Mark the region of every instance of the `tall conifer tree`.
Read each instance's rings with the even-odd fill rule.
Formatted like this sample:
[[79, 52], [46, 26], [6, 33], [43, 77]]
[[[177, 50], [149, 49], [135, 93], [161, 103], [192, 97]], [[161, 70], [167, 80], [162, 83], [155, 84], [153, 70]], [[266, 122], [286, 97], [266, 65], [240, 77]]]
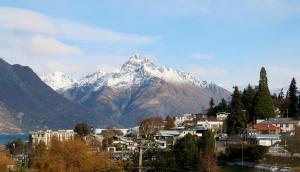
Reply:
[[256, 95], [256, 90], [249, 84], [247, 88], [245, 89], [244, 90], [242, 96], [242, 100], [243, 106], [246, 111], [247, 119], [248, 117], [248, 122], [250, 122], [254, 120], [254, 117], [252, 116], [253, 102]]
[[289, 87], [288, 93], [287, 97], [288, 96], [289, 103], [288, 110], [288, 116], [293, 118], [297, 118], [298, 109], [297, 105], [298, 107], [298, 89], [296, 85], [296, 81], [295, 78], [293, 78]]
[[244, 128], [246, 128], [246, 125], [247, 121], [243, 109], [242, 105], [240, 92], [237, 86], [235, 87], [234, 88], [234, 92], [232, 96], [231, 107], [231, 112], [228, 117], [226, 122], [227, 126], [227, 133], [230, 134], [239, 134], [243, 132]]
[[267, 119], [265, 118], [275, 117], [275, 114], [273, 102], [268, 86], [268, 82], [267, 75], [266, 71], [264, 67], [262, 67], [260, 73], [260, 78], [259, 83], [258, 90], [254, 99], [253, 106], [253, 110], [252, 115], [257, 119]]

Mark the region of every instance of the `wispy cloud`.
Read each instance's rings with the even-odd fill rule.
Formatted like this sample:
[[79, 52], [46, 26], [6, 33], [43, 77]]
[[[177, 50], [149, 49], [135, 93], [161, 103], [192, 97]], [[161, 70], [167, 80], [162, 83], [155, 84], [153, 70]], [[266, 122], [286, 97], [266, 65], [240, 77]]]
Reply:
[[[113, 70], [119, 63], [116, 59], [122, 54], [126, 57], [123, 52], [142, 45], [153, 43], [159, 39], [157, 36], [148, 36], [136, 34], [125, 33], [86, 24], [62, 18], [56, 18], [37, 12], [25, 9], [5, 7], [0, 7], [0, 56], [11, 63], [18, 63], [32, 67], [37, 73], [44, 73], [56, 71], [60, 71], [72, 74], [82, 74], [88, 71], [93, 70], [100, 66], [105, 71]], [[98, 47], [97, 50], [90, 49], [90, 46]], [[108, 65], [103, 65], [105, 63]]]
[[1, 7], [0, 10], [0, 28], [4, 30], [8, 30], [12, 32], [24, 34], [24, 33], [39, 34], [43, 34], [60, 38], [81, 41], [95, 42], [106, 43], [134, 43], [141, 44], [154, 42], [159, 37], [154, 37], [132, 34], [128, 34], [114, 31], [107, 29], [92, 26], [64, 19], [53, 18], [38, 12], [27, 10], [15, 8], [5, 8]]
[[62, 71], [62, 72], [71, 73], [76, 72], [74, 73], [82, 72], [86, 72], [86, 68], [82, 66], [69, 65], [62, 63], [58, 61], [56, 61], [50, 60], [52, 61], [47, 61], [46, 64], [46, 68], [47, 68], [49, 72]]

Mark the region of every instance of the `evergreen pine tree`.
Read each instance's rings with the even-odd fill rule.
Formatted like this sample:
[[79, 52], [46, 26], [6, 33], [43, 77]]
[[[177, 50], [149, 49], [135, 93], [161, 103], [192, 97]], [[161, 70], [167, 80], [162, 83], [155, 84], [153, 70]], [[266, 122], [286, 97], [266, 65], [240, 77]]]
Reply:
[[214, 108], [215, 107], [215, 103], [213, 98], [211, 98], [210, 103], [210, 108]]
[[253, 102], [256, 95], [256, 90], [249, 84], [247, 88], [245, 89], [244, 90], [242, 96], [242, 101], [245, 111], [246, 109], [246, 113], [248, 120], [248, 122], [250, 122], [254, 120], [254, 117], [252, 116]]
[[296, 81], [295, 78], [293, 78], [289, 87], [288, 94], [289, 105], [288, 108], [288, 116], [293, 118], [297, 118], [298, 109], [297, 105], [298, 107], [298, 90], [296, 85]]
[[268, 82], [267, 75], [266, 71], [264, 67], [262, 67], [260, 73], [260, 77], [258, 89], [256, 94], [255, 98], [254, 98], [252, 115], [257, 119], [265, 119], [271, 117], [275, 117], [275, 114], [273, 102], [268, 86]]
[[209, 116], [214, 116], [215, 114], [215, 103], [213, 98], [211, 98], [209, 104], [209, 108], [207, 114]]
[[227, 126], [227, 133], [230, 134], [238, 134], [243, 132], [244, 128], [246, 128], [246, 125], [247, 121], [243, 109], [242, 105], [240, 92], [237, 86], [235, 87], [234, 88], [234, 92], [232, 96], [231, 107], [231, 112], [228, 117], [226, 122]]
[[223, 98], [222, 98], [221, 102], [218, 106], [218, 112], [227, 112], [228, 110], [228, 106], [227, 101]]

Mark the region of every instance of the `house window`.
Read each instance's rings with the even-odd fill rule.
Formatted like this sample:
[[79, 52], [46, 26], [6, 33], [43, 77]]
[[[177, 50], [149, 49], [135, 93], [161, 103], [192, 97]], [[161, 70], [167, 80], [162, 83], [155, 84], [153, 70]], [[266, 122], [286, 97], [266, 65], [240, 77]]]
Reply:
[[283, 126], [283, 124], [280, 124], [281, 129]]
[[289, 126], [289, 124], [286, 124], [287, 129]]

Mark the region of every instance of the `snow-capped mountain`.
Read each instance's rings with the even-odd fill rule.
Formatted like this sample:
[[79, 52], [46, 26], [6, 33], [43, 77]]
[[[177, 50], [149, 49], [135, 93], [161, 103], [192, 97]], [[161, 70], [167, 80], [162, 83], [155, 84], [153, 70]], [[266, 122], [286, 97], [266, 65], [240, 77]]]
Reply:
[[209, 86], [206, 81], [202, 81], [202, 80], [195, 77], [188, 73], [179, 70], [166, 67], [158, 67], [152, 62], [147, 58], [140, 55], [134, 55], [121, 67], [119, 71], [111, 73], [107, 73], [100, 71], [100, 70], [92, 74], [86, 76], [80, 79], [74, 86], [85, 86], [89, 85], [95, 90], [105, 85], [115, 89], [120, 89], [129, 88], [135, 85], [139, 85], [145, 80], [151, 78], [158, 78], [163, 80], [167, 82], [178, 83], [189, 83], [199, 87], [205, 87]]
[[223, 98], [229, 100], [230, 94], [227, 90], [215, 84], [210, 84], [183, 71], [166, 67], [158, 67], [150, 60], [140, 55], [135, 55], [122, 65], [118, 71], [106, 73], [99, 70], [80, 79], [70, 86], [66, 86], [64, 90], [59, 91], [63, 96], [84, 106], [106, 115], [110, 116], [113, 121], [123, 126], [130, 127], [136, 125], [139, 120], [145, 117], [155, 115], [161, 115], [161, 116], [203, 112], [208, 108], [210, 99], [213, 98], [218, 103]]
[[40, 77], [43, 82], [44, 82], [53, 89], [55, 90], [59, 90], [64, 89], [64, 90], [70, 88], [76, 81], [65, 74], [61, 72], [54, 72]]

